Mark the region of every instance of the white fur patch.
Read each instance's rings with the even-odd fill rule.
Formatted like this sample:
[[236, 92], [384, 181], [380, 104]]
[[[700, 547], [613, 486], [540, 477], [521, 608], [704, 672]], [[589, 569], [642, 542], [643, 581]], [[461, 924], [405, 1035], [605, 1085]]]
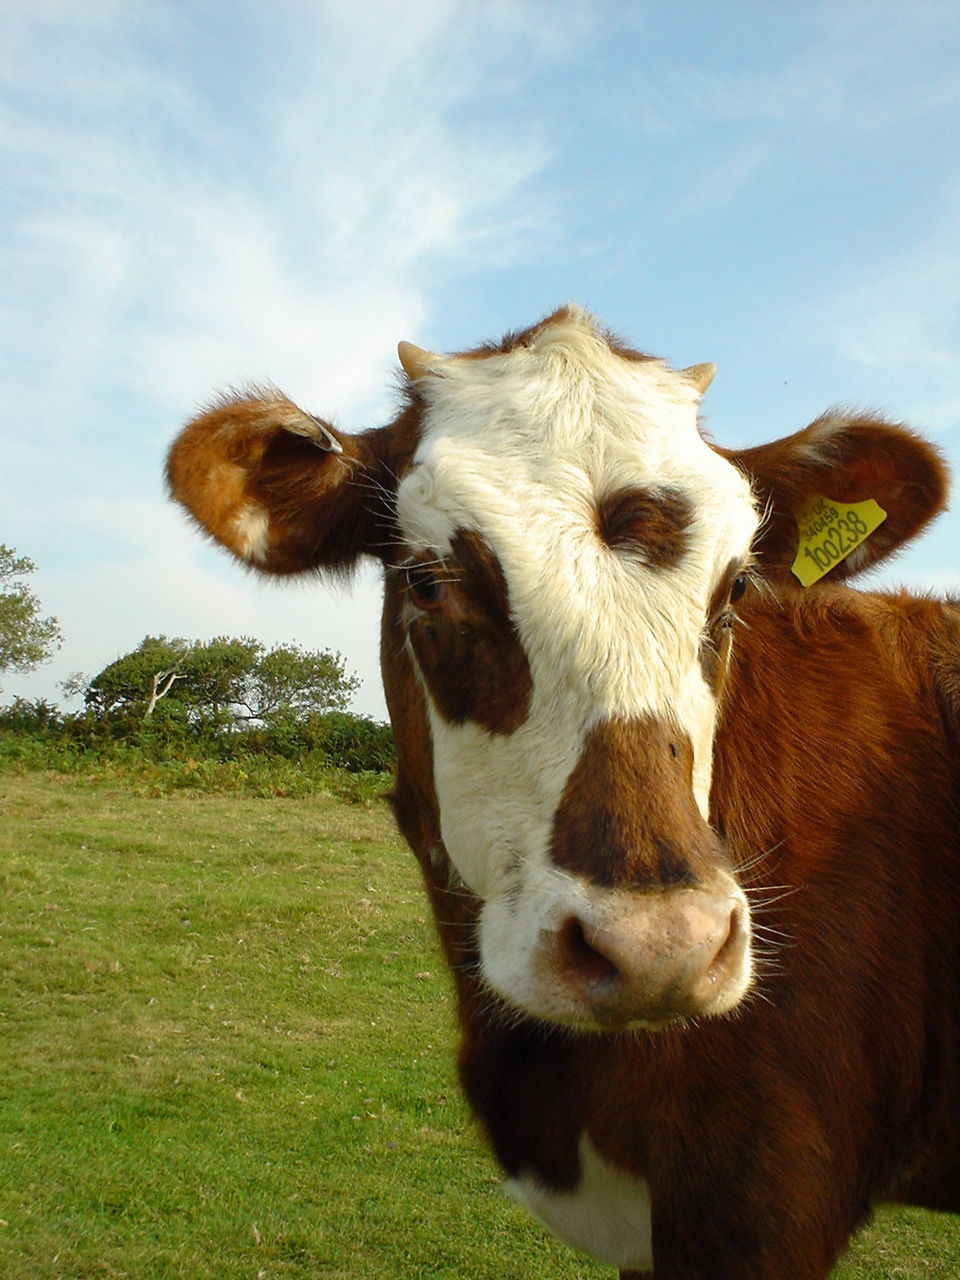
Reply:
[[652, 1227], [649, 1189], [644, 1181], [614, 1167], [599, 1157], [588, 1136], [582, 1135], [580, 1145], [581, 1180], [574, 1191], [551, 1191], [532, 1175], [522, 1175], [506, 1182], [506, 1189], [532, 1216], [562, 1241], [599, 1262], [623, 1269], [642, 1271], [652, 1270]]
[[252, 563], [262, 563], [266, 561], [268, 551], [269, 515], [265, 509], [251, 502], [240, 509], [234, 518], [234, 525], [236, 540], [236, 549], [239, 555]]

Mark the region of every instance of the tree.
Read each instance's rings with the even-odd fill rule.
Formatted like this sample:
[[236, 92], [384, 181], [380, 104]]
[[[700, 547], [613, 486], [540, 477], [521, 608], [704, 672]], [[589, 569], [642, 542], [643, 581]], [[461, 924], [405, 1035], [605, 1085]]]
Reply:
[[342, 657], [328, 651], [308, 651], [290, 643], [267, 650], [257, 639], [220, 637], [208, 642], [148, 636], [130, 653], [110, 664], [88, 683], [84, 696], [87, 707], [99, 716], [124, 711], [145, 719], [156, 713], [162, 701], [164, 718], [211, 727], [237, 727], [245, 723], [299, 722], [309, 715], [345, 708], [360, 681], [346, 673]]
[[308, 651], [293, 643], [276, 646], [267, 652], [261, 648], [256, 662], [244, 682], [242, 695], [233, 699], [237, 718], [267, 723], [279, 716], [289, 720], [301, 721], [307, 716], [321, 712], [345, 710], [352, 695], [359, 686], [359, 680], [346, 674], [341, 656], [327, 651]]
[[18, 556], [12, 548], [0, 543], [0, 671], [29, 672], [49, 659], [63, 642], [57, 619], [53, 617], [40, 617], [41, 605], [37, 597], [21, 579], [36, 570], [36, 566], [28, 557]]

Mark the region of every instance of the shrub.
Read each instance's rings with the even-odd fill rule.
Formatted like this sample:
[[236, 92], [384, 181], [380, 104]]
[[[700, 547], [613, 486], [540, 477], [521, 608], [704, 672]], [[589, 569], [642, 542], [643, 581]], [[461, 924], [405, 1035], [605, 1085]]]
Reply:
[[299, 729], [304, 742], [309, 748], [322, 751], [331, 762], [352, 772], [387, 772], [393, 769], [396, 757], [392, 727], [369, 718], [344, 712], [330, 712], [322, 715], [310, 716]]
[[19, 697], [6, 707], [0, 707], [0, 727], [27, 734], [44, 734], [62, 729], [64, 718], [59, 708], [41, 698], [30, 700]]

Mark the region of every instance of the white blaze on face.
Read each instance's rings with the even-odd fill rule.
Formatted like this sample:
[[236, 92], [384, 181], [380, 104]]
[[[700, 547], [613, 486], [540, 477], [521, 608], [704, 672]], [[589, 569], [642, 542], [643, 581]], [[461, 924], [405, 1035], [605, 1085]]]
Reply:
[[[511, 915], [511, 934], [517, 946], [517, 901], [536, 885], [542, 905], [526, 913], [530, 933], [544, 926], [544, 894], [579, 893], [575, 878], [550, 867], [547, 856], [554, 813], [590, 729], [610, 719], [664, 718], [688, 735], [693, 747], [695, 801], [706, 816], [716, 704], [698, 661], [709, 601], [731, 565], [746, 558], [758, 519], [746, 479], [704, 442], [696, 426], [699, 392], [690, 380], [655, 361], [624, 358], [612, 351], [587, 315], [574, 311], [536, 333], [530, 345], [482, 358], [438, 358], [435, 371], [417, 384], [427, 404], [421, 446], [397, 493], [401, 534], [414, 553], [444, 558], [458, 530], [476, 530], [497, 558], [507, 584], [512, 615], [529, 663], [532, 685], [529, 714], [511, 734], [493, 734], [473, 723], [449, 724], [428, 697], [443, 840], [462, 878], [486, 903], [481, 935], [494, 937], [498, 913]], [[683, 554], [667, 567], [652, 565], [641, 551], [608, 546], [597, 534], [597, 505], [620, 490], [637, 489], [681, 495], [690, 512]]]

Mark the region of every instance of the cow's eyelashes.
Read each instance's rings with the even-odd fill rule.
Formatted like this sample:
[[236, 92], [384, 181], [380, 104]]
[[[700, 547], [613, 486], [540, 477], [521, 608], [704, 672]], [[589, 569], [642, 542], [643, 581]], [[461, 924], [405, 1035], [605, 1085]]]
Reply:
[[419, 607], [426, 609], [436, 609], [443, 603], [448, 588], [444, 579], [428, 566], [416, 563], [404, 566], [405, 581], [410, 596]]

